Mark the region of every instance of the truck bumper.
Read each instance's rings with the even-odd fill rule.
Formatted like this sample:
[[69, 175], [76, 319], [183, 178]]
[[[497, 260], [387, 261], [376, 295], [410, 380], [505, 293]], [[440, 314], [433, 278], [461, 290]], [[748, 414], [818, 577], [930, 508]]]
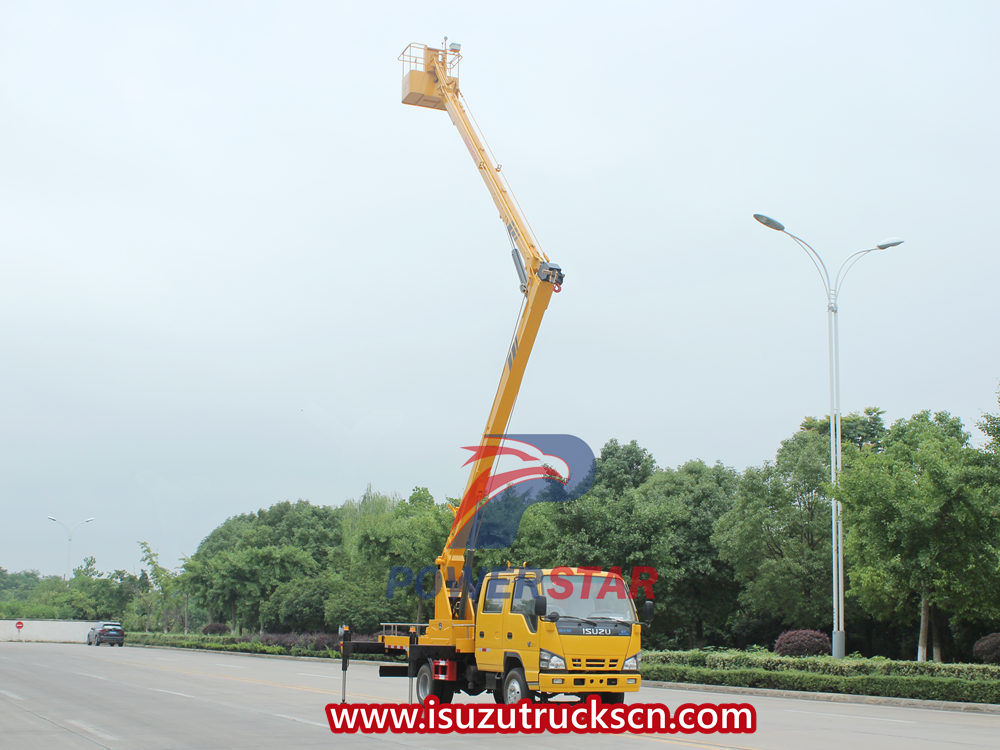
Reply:
[[641, 687], [641, 676], [637, 673], [616, 673], [544, 672], [539, 675], [537, 690], [541, 692], [560, 693], [624, 692], [635, 692]]

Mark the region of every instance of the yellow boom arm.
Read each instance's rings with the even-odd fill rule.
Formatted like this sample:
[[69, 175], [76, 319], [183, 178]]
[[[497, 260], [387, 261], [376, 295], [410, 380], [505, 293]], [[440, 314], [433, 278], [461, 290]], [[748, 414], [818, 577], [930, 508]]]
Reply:
[[[507, 428], [536, 336], [553, 291], [559, 291], [563, 278], [562, 269], [549, 261], [538, 245], [513, 196], [462, 101], [458, 80], [458, 65], [461, 58], [456, 44], [447, 49], [436, 49], [420, 44], [410, 44], [400, 57], [406, 67], [403, 83], [403, 103], [446, 111], [461, 135], [496, 206], [515, 250], [514, 257], [526, 301], [503, 368], [498, 387], [482, 438], [482, 445], [498, 445]], [[495, 458], [492, 451], [480, 451], [480, 457], [473, 463], [469, 479], [442, 555], [436, 561], [441, 570], [442, 582], [459, 581], [464, 567], [464, 550], [473, 517], [485, 500], [486, 482], [491, 474]], [[435, 618], [441, 620], [472, 620], [471, 608], [466, 604], [459, 606], [453, 588], [442, 584], [436, 597]]]

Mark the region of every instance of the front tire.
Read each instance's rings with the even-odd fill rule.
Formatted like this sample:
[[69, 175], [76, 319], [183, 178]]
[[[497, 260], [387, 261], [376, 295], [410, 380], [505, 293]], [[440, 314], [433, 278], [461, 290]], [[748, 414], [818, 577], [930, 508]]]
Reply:
[[612, 705], [615, 704], [625, 704], [625, 693], [598, 693], [597, 695], [604, 704]]
[[531, 694], [524, 676], [523, 668], [517, 667], [510, 670], [505, 677], [503, 685], [503, 703], [509, 705], [515, 704], [522, 700], [526, 699], [531, 700]]

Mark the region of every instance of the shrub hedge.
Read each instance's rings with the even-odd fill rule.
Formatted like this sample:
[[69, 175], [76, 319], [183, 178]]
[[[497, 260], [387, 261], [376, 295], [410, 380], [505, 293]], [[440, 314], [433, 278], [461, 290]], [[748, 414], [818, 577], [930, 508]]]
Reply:
[[251, 640], [239, 642], [233, 637], [210, 636], [195, 634], [172, 634], [127, 632], [126, 637], [126, 642], [134, 645], [145, 645], [168, 646], [177, 648], [200, 649], [235, 652], [287, 655], [290, 651], [282, 646], [268, 645], [260, 641]]
[[[166, 634], [129, 631], [126, 635], [126, 642], [135, 645], [147, 645], [259, 654], [302, 656], [339, 659], [341, 655], [337, 649], [338, 639], [337, 635], [324, 633], [302, 634], [265, 634], [258, 636], [207, 635], [194, 633], [186, 634]], [[354, 654], [351, 659], [364, 660], [395, 660], [393, 656]]]
[[973, 652], [974, 658], [986, 664], [995, 664], [1000, 665], [1000, 633], [992, 633], [978, 640], [974, 645]]
[[791, 670], [774, 671], [761, 668], [716, 669], [665, 663], [647, 663], [643, 665], [643, 678], [664, 681], [803, 691], [981, 703], [1000, 703], [1000, 682], [943, 677], [864, 674], [850, 676]]
[[989, 665], [965, 664], [940, 664], [933, 662], [922, 662], [891, 660], [882, 657], [834, 659], [828, 656], [808, 657], [784, 657], [768, 652], [692, 650], [683, 651], [643, 652], [643, 665], [658, 664], [705, 668], [728, 671], [746, 669], [759, 669], [771, 672], [791, 671], [843, 677], [868, 676], [926, 677], [954, 678], [966, 680], [1000, 682], [1000, 667]]
[[804, 629], [802, 630], [791, 630], [781, 633], [775, 643], [774, 649], [775, 653], [781, 656], [813, 656], [829, 654], [831, 650], [830, 638], [824, 633], [817, 630]]

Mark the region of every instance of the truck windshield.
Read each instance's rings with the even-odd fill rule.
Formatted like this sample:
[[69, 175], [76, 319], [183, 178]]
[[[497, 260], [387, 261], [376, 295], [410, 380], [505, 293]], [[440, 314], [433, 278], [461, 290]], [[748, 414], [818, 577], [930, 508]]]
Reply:
[[620, 578], [610, 576], [575, 574], [552, 574], [543, 576], [542, 587], [542, 594], [548, 598], [548, 614], [558, 613], [560, 617], [570, 617], [587, 620], [607, 619], [624, 621], [630, 623], [636, 621], [635, 610], [624, 583]]

